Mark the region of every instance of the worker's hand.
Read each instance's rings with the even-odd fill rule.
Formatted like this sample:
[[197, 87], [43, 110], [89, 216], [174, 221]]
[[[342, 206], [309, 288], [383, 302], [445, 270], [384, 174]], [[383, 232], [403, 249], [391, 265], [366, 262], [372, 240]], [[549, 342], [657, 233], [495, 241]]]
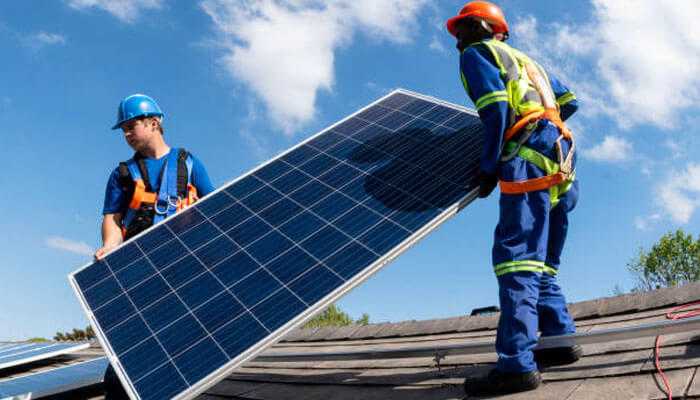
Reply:
[[488, 197], [495, 188], [498, 182], [497, 175], [480, 172], [479, 175], [479, 189], [478, 198], [484, 198]]
[[95, 251], [94, 256], [96, 260], [100, 260], [108, 253], [116, 247], [118, 246], [116, 245], [106, 245]]

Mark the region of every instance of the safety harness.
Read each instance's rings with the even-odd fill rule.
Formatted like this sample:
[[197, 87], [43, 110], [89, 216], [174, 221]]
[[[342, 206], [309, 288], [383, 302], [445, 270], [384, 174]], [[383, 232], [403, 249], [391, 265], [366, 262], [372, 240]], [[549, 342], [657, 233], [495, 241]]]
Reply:
[[130, 160], [119, 163], [119, 172], [121, 188], [130, 198], [128, 208], [122, 220], [122, 234], [125, 241], [151, 226], [193, 204], [198, 199], [196, 189], [191, 183], [193, 161], [186, 149], [174, 149], [169, 152], [159, 178], [159, 189], [157, 194], [153, 189], [143, 157], [137, 153]]
[[[575, 146], [573, 135], [560, 117], [559, 106], [573, 99], [573, 95], [569, 93], [560, 99], [556, 99], [544, 69], [521, 52], [497, 40], [480, 41], [491, 53], [506, 84], [506, 91], [490, 93], [477, 100], [476, 106], [480, 109], [493, 102], [507, 100], [510, 108], [509, 117], [509, 127], [504, 134], [504, 145], [501, 160], [508, 161], [517, 155], [541, 168], [547, 175], [537, 178], [511, 182], [501, 180], [499, 184], [501, 192], [507, 194], [519, 194], [546, 189], [550, 191], [551, 207], [556, 206], [560, 196], [570, 188], [575, 176], [573, 161]], [[555, 161], [536, 151], [523, 145], [543, 118], [548, 120], [558, 128], [560, 134], [556, 141], [557, 160]], [[571, 143], [568, 154], [564, 156], [561, 142], [564, 138]]]

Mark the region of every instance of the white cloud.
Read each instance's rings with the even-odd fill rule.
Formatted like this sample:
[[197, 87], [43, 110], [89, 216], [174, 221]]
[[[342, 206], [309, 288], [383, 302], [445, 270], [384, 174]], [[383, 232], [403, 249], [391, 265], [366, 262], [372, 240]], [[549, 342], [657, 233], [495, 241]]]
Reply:
[[670, 151], [672, 159], [679, 159], [684, 157], [687, 153], [687, 148], [683, 146], [677, 141], [669, 138], [664, 142], [664, 146]]
[[41, 44], [48, 45], [62, 45], [66, 44], [66, 40], [65, 36], [59, 34], [53, 33], [48, 33], [42, 31], [30, 37], [35, 41]]
[[47, 46], [61, 46], [67, 43], [66, 37], [60, 34], [41, 31], [37, 33], [29, 35], [22, 35], [16, 34], [21, 44], [34, 51], [38, 51]]
[[682, 223], [688, 223], [695, 210], [700, 204], [700, 164], [690, 163], [686, 167], [684, 171], [672, 171], [664, 182], [657, 188], [658, 196], [658, 200], [665, 211], [675, 222]]
[[152, 9], [160, 9], [165, 0], [67, 0], [69, 6], [75, 9], [82, 10], [93, 8], [101, 9], [108, 12], [123, 22], [131, 23], [139, 18], [141, 11]]
[[643, 231], [648, 231], [657, 223], [661, 220], [661, 215], [657, 213], [645, 217], [637, 216], [634, 220], [634, 224], [637, 229]]
[[625, 139], [618, 137], [610, 136], [606, 136], [601, 143], [591, 148], [584, 151], [583, 153], [586, 158], [603, 162], [622, 162], [630, 159], [633, 151], [633, 147], [631, 143]]
[[436, 35], [434, 35], [428, 47], [432, 50], [442, 54], [446, 54], [449, 52], [448, 51], [445, 45], [440, 41]]
[[57, 236], [51, 236], [46, 239], [45, 243], [48, 247], [80, 255], [84, 255], [91, 256], [94, 254], [94, 250], [90, 246], [84, 242], [75, 241], [61, 237]]
[[[550, 65], [558, 65], [560, 70], [570, 81], [587, 106], [594, 104], [594, 111], [607, 113], [625, 128], [648, 123], [664, 128], [675, 127], [684, 109], [696, 106], [700, 100], [700, 29], [695, 28], [700, 17], [700, 2], [693, 0], [677, 0], [669, 7], [663, 7], [655, 0], [593, 0], [593, 22], [577, 26], [549, 25], [540, 30], [535, 19], [531, 17], [518, 21], [513, 30], [518, 43], [523, 43], [524, 50], [539, 50], [539, 57]], [[553, 43], [553, 46], [540, 46], [541, 43]], [[521, 35], [527, 40], [521, 41], [517, 35]]]
[[201, 4], [202, 8], [212, 19], [217, 32], [221, 35], [221, 44], [225, 51], [222, 62], [232, 77], [245, 83], [265, 104], [272, 118], [287, 133], [291, 133], [301, 125], [314, 117], [316, 97], [320, 90], [332, 91], [335, 77], [334, 63], [336, 50], [341, 46], [348, 43], [356, 32], [362, 31], [370, 37], [397, 43], [408, 43], [411, 39], [410, 30], [418, 12], [428, 0], [342, 0], [326, 3], [315, 0], [204, 0]]

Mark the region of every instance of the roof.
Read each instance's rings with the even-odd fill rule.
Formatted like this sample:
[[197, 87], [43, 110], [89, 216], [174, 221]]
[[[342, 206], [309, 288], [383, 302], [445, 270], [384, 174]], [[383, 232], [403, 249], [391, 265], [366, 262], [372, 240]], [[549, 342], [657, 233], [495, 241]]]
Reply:
[[[200, 396], [200, 400], [336, 399], [399, 400], [463, 399], [462, 383], [465, 376], [482, 374], [492, 368], [496, 360], [496, 354], [483, 354], [448, 356], [437, 365], [433, 357], [424, 357], [393, 359], [361, 359], [349, 361], [308, 360], [291, 362], [249, 362]], [[543, 370], [544, 385], [534, 392], [498, 397], [505, 399], [582, 399], [619, 398], [665, 399], [662, 382], [655, 376], [654, 355], [654, 337], [623, 341], [583, 345], [584, 357], [572, 365]], [[392, 349], [404, 347], [485, 341], [494, 339], [499, 314], [484, 316], [469, 316], [421, 321], [295, 330], [274, 347], [274, 351], [295, 352], [331, 352], [362, 349]], [[700, 282], [679, 287], [599, 299], [571, 304], [568, 308], [576, 321], [578, 332], [585, 332], [624, 327], [665, 320], [665, 313], [675, 306], [700, 300]], [[675, 398], [700, 398], [700, 333], [692, 332], [663, 336], [662, 365], [670, 380]], [[94, 392], [76, 398], [103, 398]], [[100, 353], [93, 348], [91, 355], [83, 354], [75, 357], [90, 357]]]

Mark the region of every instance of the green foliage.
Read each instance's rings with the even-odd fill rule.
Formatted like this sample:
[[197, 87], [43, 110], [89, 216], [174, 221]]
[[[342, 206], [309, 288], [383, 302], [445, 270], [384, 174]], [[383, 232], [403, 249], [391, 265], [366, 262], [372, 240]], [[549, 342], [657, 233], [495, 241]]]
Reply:
[[362, 317], [355, 321], [345, 312], [344, 312], [334, 304], [333, 304], [321, 313], [304, 325], [304, 328], [310, 328], [330, 326], [345, 326], [355, 324], [365, 325], [369, 324], [369, 315], [365, 313]]
[[48, 340], [48, 339], [41, 337], [36, 337], [26, 340], [29, 342], [47, 342]]
[[700, 237], [695, 241], [691, 235], [680, 229], [675, 232], [670, 232], [661, 237], [659, 241], [648, 251], [640, 249], [639, 255], [628, 264], [628, 269], [637, 276], [638, 282], [637, 290], [651, 290], [659, 288], [676, 286], [695, 281], [700, 280]]
[[56, 341], [85, 341], [95, 339], [95, 335], [93, 330], [90, 325], [83, 330], [75, 328], [70, 332], [56, 332], [53, 338]]
[[368, 325], [369, 323], [369, 314], [365, 313], [363, 313], [361, 317], [355, 321], [355, 324], [362, 325]]

